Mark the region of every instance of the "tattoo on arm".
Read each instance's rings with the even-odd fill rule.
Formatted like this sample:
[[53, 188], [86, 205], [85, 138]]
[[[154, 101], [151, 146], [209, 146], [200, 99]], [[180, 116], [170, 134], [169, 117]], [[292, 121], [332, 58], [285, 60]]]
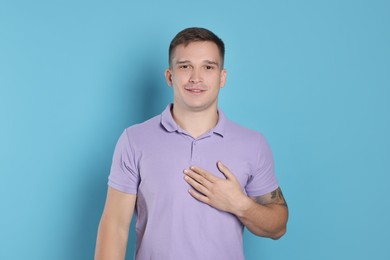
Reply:
[[252, 198], [258, 203], [262, 205], [274, 204], [281, 205], [287, 207], [287, 204], [280, 188], [275, 189], [277, 190], [272, 191], [272, 192], [261, 196], [255, 197]]

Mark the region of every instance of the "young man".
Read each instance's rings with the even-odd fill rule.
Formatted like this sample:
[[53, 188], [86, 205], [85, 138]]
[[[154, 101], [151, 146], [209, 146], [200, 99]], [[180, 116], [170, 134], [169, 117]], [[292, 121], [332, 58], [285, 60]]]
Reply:
[[173, 88], [174, 100], [161, 114], [143, 123], [127, 128], [120, 137], [115, 150], [109, 180], [109, 186], [105, 207], [99, 227], [95, 259], [124, 259], [126, 250], [130, 222], [135, 208], [136, 214], [136, 230], [137, 242], [135, 259], [140, 260], [213, 260], [217, 259], [232, 260], [244, 259], [242, 239], [244, 225], [255, 235], [277, 239], [285, 233], [288, 214], [287, 206], [274, 174], [273, 158], [269, 147], [263, 136], [256, 132], [242, 127], [228, 120], [222, 111], [218, 109], [218, 91], [225, 86], [226, 72], [224, 68], [224, 43], [214, 33], [202, 28], [188, 28], [178, 33], [171, 43], [169, 50], [169, 67], [165, 73], [167, 84]]

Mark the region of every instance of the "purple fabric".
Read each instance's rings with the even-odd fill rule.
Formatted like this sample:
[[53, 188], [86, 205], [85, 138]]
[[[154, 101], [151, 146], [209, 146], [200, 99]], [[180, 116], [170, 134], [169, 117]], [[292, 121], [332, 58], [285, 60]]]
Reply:
[[232, 260], [244, 259], [242, 242], [243, 226], [239, 220], [232, 214], [220, 211], [198, 201], [188, 193], [189, 186], [184, 180], [183, 170], [192, 165], [196, 165], [205, 169], [217, 176], [223, 178], [216, 165], [219, 160], [223, 163], [235, 174], [246, 193], [250, 196], [260, 196], [275, 190], [278, 186], [274, 171], [274, 165], [271, 151], [264, 137], [255, 131], [244, 128], [228, 120], [220, 109], [219, 120], [215, 128], [195, 140], [178, 126], [172, 118], [169, 105], [161, 115], [154, 117], [147, 121], [127, 128], [120, 137], [115, 150], [108, 184], [115, 189], [126, 193], [137, 194], [136, 213], [136, 235], [137, 239], [136, 260], [175, 260], [179, 259], [192, 260], [213, 260], [217, 259]]

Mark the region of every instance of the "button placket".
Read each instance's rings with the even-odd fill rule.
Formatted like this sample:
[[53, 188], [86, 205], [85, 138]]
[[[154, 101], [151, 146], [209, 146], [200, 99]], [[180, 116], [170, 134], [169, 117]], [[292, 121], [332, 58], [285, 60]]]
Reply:
[[198, 163], [200, 161], [199, 154], [197, 147], [197, 140], [193, 140], [191, 146], [191, 164]]
[[199, 150], [201, 145], [201, 142], [210, 137], [210, 134], [209, 134], [202, 136], [197, 139], [193, 139], [191, 145], [191, 164], [199, 163], [201, 160], [201, 154]]

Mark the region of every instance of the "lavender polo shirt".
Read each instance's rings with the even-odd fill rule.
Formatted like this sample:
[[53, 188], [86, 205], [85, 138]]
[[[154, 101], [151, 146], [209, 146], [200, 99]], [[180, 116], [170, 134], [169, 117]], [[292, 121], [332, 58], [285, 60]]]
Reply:
[[126, 193], [137, 194], [136, 211], [136, 260], [237, 260], [244, 259], [242, 242], [243, 232], [243, 224], [232, 214], [220, 211], [196, 200], [188, 192], [189, 186], [184, 180], [183, 170], [192, 165], [196, 165], [205, 169], [217, 176], [223, 178], [216, 165], [219, 160], [227, 166], [236, 176], [247, 195], [252, 196], [260, 196], [275, 190], [278, 186], [274, 171], [273, 157], [270, 149], [264, 137], [257, 132], [242, 127], [227, 119], [223, 112], [219, 109], [219, 120], [215, 128], [195, 139], [178, 126], [172, 118], [169, 105], [161, 115], [152, 118], [143, 123], [129, 127], [124, 131], [116, 145], [108, 184], [113, 188]]

